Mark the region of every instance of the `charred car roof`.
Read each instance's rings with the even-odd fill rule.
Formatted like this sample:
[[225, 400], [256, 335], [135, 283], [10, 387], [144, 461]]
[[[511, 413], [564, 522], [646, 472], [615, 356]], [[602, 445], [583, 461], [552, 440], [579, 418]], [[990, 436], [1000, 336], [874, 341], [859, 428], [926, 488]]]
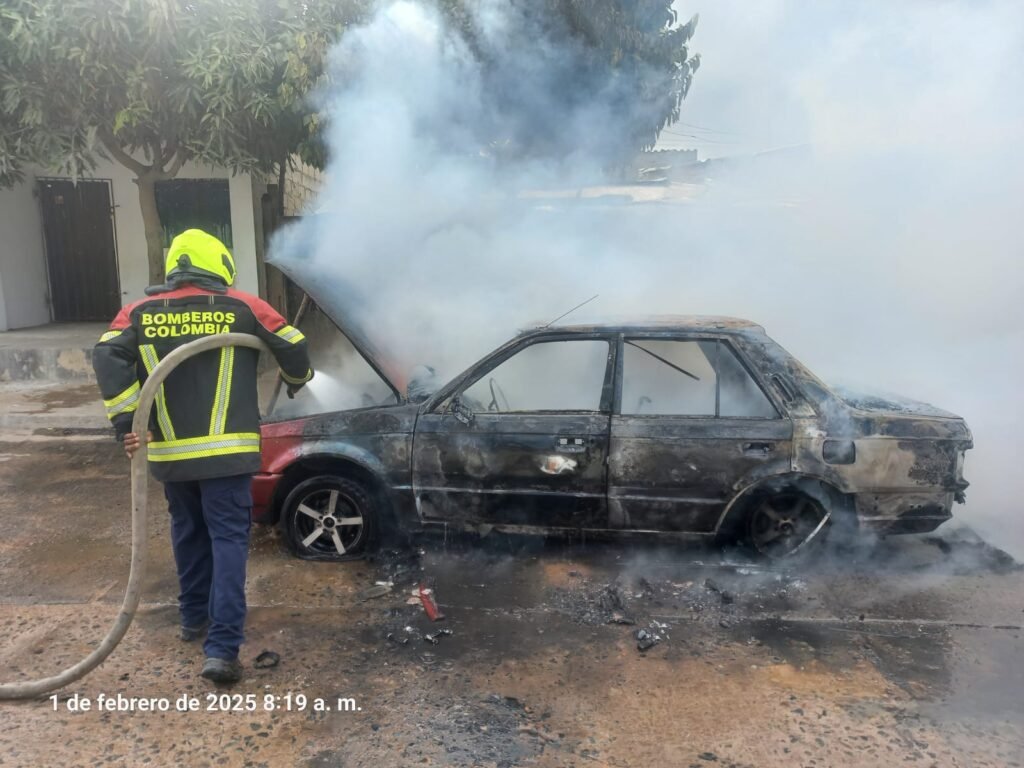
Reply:
[[657, 316], [609, 318], [601, 322], [566, 325], [541, 324], [521, 330], [520, 336], [532, 335], [542, 331], [575, 334], [589, 333], [672, 332], [693, 332], [726, 331], [765, 334], [763, 326], [744, 319], [722, 316], [655, 315]]

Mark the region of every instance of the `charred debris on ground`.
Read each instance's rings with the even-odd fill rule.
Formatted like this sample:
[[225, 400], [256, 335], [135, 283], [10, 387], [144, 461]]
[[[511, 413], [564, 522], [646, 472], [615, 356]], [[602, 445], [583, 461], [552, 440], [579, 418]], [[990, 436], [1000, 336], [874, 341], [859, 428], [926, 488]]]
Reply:
[[[740, 550], [673, 550], [662, 547], [626, 549], [604, 544], [578, 545], [529, 537], [493, 536], [483, 540], [425, 541], [425, 548], [388, 549], [371, 559], [373, 579], [358, 597], [383, 617], [373, 625], [376, 638], [396, 652], [413, 651], [423, 664], [436, 663], [432, 648], [449, 641], [469, 629], [482, 613], [546, 622], [575, 625], [588, 634], [600, 627], [622, 630], [622, 638], [643, 653], [674, 642], [679, 651], [698, 652], [687, 641], [703, 646], [737, 641], [751, 622], [772, 621], [815, 606], [820, 597], [807, 582], [836, 573], [890, 575], [896, 581], [973, 573], [1003, 573], [1022, 568], [1010, 556], [980, 539], [968, 528], [957, 528], [934, 535], [848, 541], [818, 552], [816, 556], [782, 563], [755, 561]], [[544, 578], [544, 571], [557, 572], [557, 578]], [[850, 615], [852, 622], [864, 616]]]

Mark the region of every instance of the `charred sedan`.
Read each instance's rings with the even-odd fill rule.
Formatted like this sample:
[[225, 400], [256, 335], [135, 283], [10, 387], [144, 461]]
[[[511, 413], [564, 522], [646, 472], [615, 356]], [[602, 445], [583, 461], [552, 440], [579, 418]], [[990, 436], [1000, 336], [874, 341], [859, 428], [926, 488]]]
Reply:
[[441, 526], [480, 531], [537, 532], [642, 533], [683, 537], [741, 539], [762, 556], [785, 557], [798, 551], [830, 527], [849, 526], [894, 533], [930, 531], [951, 517], [952, 503], [964, 499], [963, 458], [973, 439], [962, 418], [922, 404], [859, 397], [831, 390], [753, 323], [729, 318], [692, 317], [613, 324], [538, 328], [522, 333], [418, 404], [407, 400], [407, 389], [363, 336], [349, 333], [354, 346], [393, 389], [392, 403], [263, 424], [263, 466], [254, 483], [257, 522], [282, 522], [295, 553], [306, 558], [342, 559], [361, 555], [389, 530], [408, 532]]

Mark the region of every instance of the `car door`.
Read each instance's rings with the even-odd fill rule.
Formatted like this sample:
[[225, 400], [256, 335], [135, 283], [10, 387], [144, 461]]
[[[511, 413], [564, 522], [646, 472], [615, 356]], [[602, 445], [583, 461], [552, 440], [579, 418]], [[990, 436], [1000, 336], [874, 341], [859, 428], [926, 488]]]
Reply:
[[481, 524], [586, 528], [603, 526], [606, 519], [606, 467], [615, 347], [609, 335], [527, 339], [484, 362], [446, 397], [418, 417], [413, 450], [413, 485], [419, 512], [423, 520]]
[[712, 534], [724, 507], [750, 476], [786, 470], [792, 459], [792, 425], [727, 338], [708, 336], [667, 338], [663, 336], [624, 335], [620, 341], [616, 404], [611, 426], [608, 499], [610, 527]]

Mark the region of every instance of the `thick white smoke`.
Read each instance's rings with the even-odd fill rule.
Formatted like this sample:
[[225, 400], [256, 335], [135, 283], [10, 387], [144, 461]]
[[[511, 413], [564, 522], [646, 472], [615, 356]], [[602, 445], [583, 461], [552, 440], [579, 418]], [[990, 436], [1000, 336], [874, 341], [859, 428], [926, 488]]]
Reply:
[[[1000, 545], [1024, 556], [1018, 447], [1023, 429], [1019, 391], [1024, 365], [1020, 215], [1024, 208], [1024, 9], [1014, 2], [803, 3], [685, 2], [679, 15], [702, 14], [693, 47], [704, 57], [681, 119], [699, 128], [674, 127], [662, 140], [677, 146], [696, 140], [705, 153], [725, 155], [803, 144], [806, 151], [743, 159], [707, 170], [712, 178], [687, 202], [631, 204], [614, 199], [574, 200], [578, 190], [597, 184], [618, 136], [615, 92], [583, 104], [572, 98], [575, 49], [523, 38], [524, 24], [501, 3], [482, 3], [483, 41], [504, 77], [484, 76], [475, 58], [424, 3], [388, 3], [370, 25], [348, 32], [334, 56], [335, 86], [322, 97], [330, 122], [328, 182], [312, 215], [274, 244], [277, 261], [307, 265], [344, 295], [361, 322], [398, 359], [435, 365], [446, 378], [533, 320], [549, 320], [596, 292], [601, 297], [571, 319], [635, 313], [732, 314], [755, 320], [822, 377], [907, 394], [963, 415], [974, 430], [976, 446], [968, 461], [968, 507], [955, 510]], [[502, 146], [502, 127], [509, 120], [570, 141], [561, 161], [516, 161], [516, 147]], [[517, 96], [510, 103], [492, 89], [518, 71]]]

